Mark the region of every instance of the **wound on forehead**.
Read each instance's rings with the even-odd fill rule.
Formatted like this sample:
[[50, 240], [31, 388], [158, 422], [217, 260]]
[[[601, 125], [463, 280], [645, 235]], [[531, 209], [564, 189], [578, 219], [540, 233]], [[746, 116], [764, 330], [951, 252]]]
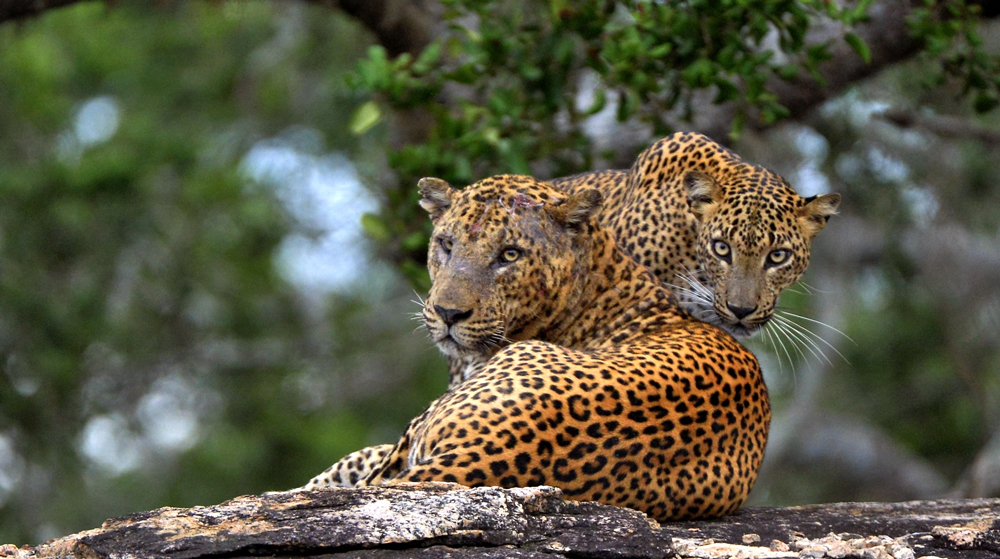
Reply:
[[486, 216], [494, 202], [491, 200], [487, 202], [481, 215], [478, 221], [469, 226], [468, 232], [473, 239], [481, 231], [482, 225], [486, 218]]
[[498, 201], [503, 208], [507, 210], [511, 218], [516, 217], [516, 210], [519, 208], [531, 208], [543, 206], [543, 202], [536, 202], [529, 196], [523, 193], [519, 193], [513, 197], [510, 207], [500, 197]]

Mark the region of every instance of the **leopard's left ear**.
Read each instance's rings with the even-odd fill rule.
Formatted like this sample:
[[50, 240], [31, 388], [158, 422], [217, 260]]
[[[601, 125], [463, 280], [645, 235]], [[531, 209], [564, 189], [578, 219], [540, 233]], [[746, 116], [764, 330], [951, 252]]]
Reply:
[[427, 211], [430, 215], [432, 222], [437, 220], [452, 204], [453, 197], [459, 193], [459, 190], [453, 187], [447, 182], [439, 178], [428, 177], [420, 179], [418, 183], [418, 188], [422, 196], [419, 205]]
[[546, 210], [555, 221], [571, 229], [578, 228], [587, 222], [600, 206], [603, 200], [601, 193], [595, 189], [588, 189], [572, 195], [560, 204], [552, 205], [546, 204]]
[[800, 226], [804, 235], [807, 239], [811, 239], [823, 229], [830, 218], [837, 213], [842, 197], [838, 194], [827, 194], [814, 196], [805, 199], [806, 203], [797, 210]]

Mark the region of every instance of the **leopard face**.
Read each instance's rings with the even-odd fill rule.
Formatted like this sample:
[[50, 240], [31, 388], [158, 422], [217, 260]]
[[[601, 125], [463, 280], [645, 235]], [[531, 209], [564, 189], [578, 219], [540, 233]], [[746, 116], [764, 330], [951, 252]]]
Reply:
[[689, 305], [696, 317], [721, 327], [737, 337], [748, 337], [759, 331], [774, 315], [776, 303], [781, 292], [799, 279], [809, 265], [811, 241], [836, 211], [840, 198], [837, 194], [804, 198], [794, 193], [781, 177], [758, 166], [745, 165], [728, 177], [725, 186], [708, 174], [698, 171], [688, 172], [684, 178], [690, 208], [697, 221], [695, 243], [700, 283], [707, 288], [704, 296], [691, 298]]
[[[500, 176], [490, 180], [473, 195], [464, 193], [437, 179], [423, 179], [419, 185], [424, 198], [420, 204], [430, 212], [435, 227], [429, 247], [428, 266], [434, 284], [423, 306], [424, 321], [433, 340], [446, 355], [467, 362], [482, 361], [512, 342], [532, 338], [572, 301], [571, 279], [583, 266], [579, 260], [548, 255], [573, 253], [587, 216], [599, 204], [600, 196], [596, 191], [587, 191], [575, 196], [554, 197], [523, 177]], [[515, 193], [490, 188], [490, 181], [509, 181], [519, 188]]]

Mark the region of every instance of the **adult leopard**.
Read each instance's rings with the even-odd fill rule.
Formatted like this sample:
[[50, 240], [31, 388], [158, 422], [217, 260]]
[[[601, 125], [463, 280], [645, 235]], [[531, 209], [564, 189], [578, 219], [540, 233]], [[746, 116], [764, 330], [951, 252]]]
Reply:
[[448, 391], [411, 424], [387, 457], [359, 486], [409, 481], [448, 481], [471, 485], [529, 486], [554, 484], [570, 498], [636, 508], [659, 520], [709, 517], [731, 513], [745, 501], [762, 460], [771, 416], [766, 389], [756, 358], [726, 332], [691, 317], [654, 275], [623, 253], [611, 232], [595, 219], [602, 195], [594, 189], [568, 194], [528, 176], [501, 175], [458, 190], [439, 180], [421, 180], [422, 202], [435, 224], [427, 260], [433, 286], [424, 304], [424, 319], [435, 342], [449, 356], [462, 359], [478, 356], [485, 363], [474, 376]]

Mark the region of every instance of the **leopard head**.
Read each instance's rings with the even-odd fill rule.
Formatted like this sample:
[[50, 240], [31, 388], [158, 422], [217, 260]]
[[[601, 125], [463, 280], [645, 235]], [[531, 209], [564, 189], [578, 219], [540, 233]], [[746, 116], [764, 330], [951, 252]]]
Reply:
[[809, 265], [811, 241], [837, 211], [841, 198], [837, 193], [804, 198], [795, 193], [782, 177], [759, 166], [743, 164], [721, 182], [701, 171], [690, 171], [684, 177], [690, 207], [697, 221], [697, 257], [701, 267], [698, 280], [706, 287], [700, 300], [701, 309], [694, 310], [696, 317], [721, 327], [737, 337], [748, 337], [758, 332], [774, 315], [776, 302], [781, 292], [799, 279]]
[[424, 321], [434, 341], [446, 355], [466, 360], [487, 357], [511, 342], [533, 338], [551, 324], [575, 300], [578, 282], [590, 267], [589, 243], [590, 219], [601, 202], [600, 193], [593, 189], [569, 196], [548, 184], [526, 176], [501, 175], [486, 179], [460, 190], [439, 179], [425, 178], [420, 181], [421, 205], [429, 213], [434, 226], [428, 253], [428, 267], [433, 285], [423, 307]]

